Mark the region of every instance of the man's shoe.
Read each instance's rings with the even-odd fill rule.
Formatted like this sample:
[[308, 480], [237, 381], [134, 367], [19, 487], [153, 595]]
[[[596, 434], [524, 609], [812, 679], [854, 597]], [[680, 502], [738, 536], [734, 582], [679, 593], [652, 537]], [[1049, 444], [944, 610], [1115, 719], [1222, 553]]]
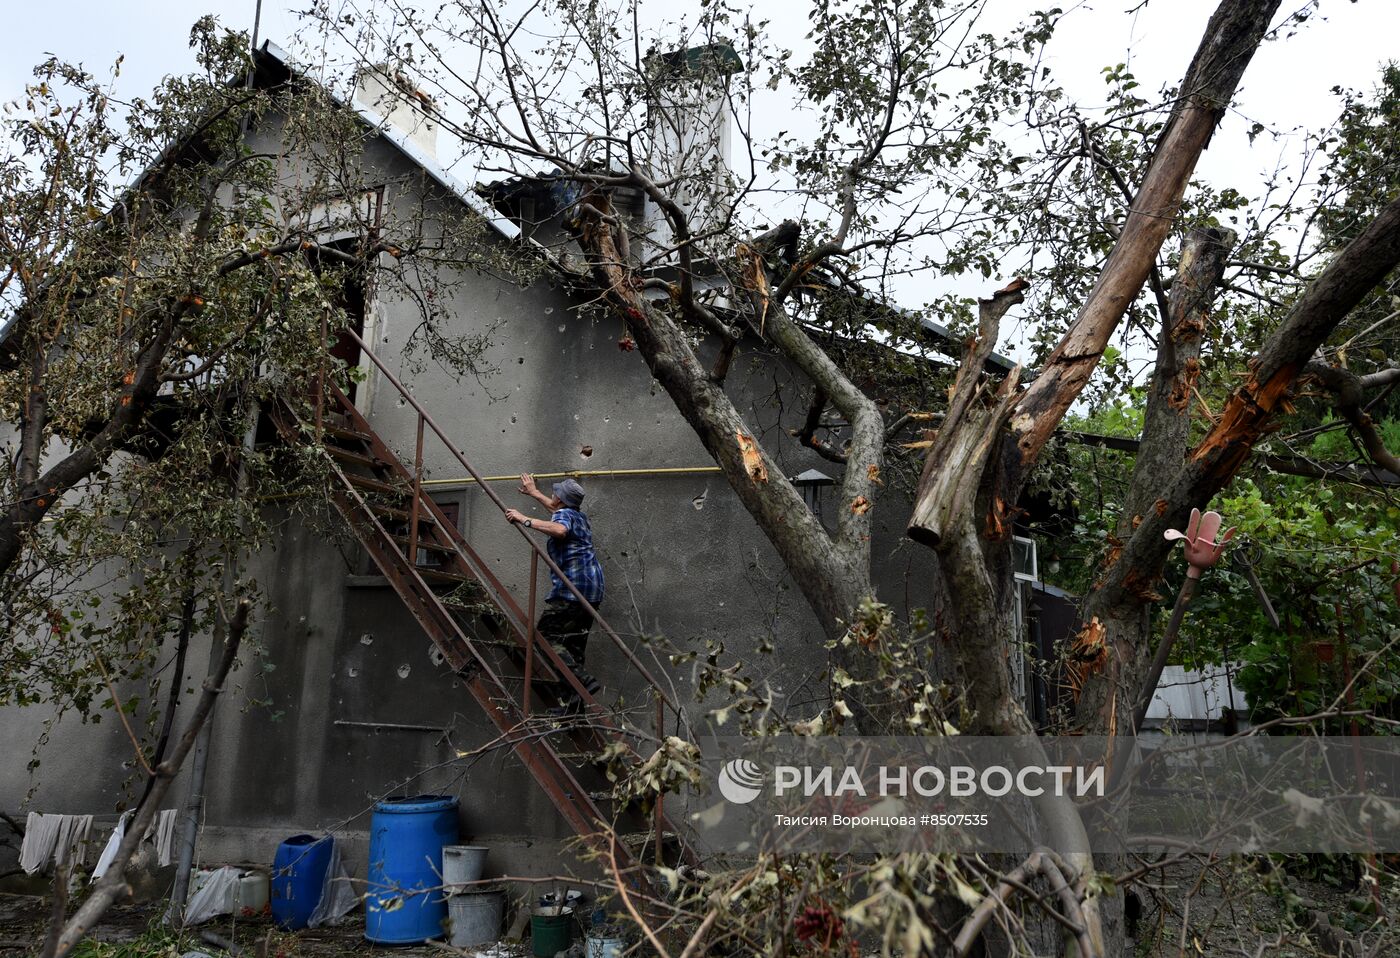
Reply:
[[580, 714], [582, 710], [582, 699], [576, 696], [564, 703], [547, 709], [547, 713], [551, 718], [562, 719], [576, 716]]

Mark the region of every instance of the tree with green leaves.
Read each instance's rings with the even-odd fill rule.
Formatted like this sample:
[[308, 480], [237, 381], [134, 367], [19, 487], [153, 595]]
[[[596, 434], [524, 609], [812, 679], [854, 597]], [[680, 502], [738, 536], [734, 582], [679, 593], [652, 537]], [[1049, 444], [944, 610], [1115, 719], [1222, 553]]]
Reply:
[[[53, 58], [39, 65], [22, 98], [5, 105], [0, 174], [0, 294], [5, 320], [0, 372], [0, 408], [10, 426], [0, 478], [0, 704], [48, 704], [54, 721], [69, 712], [93, 723], [115, 715], [132, 740], [133, 808], [140, 821], [152, 815], [208, 714], [248, 618], [266, 613], [245, 559], [275, 540], [281, 527], [264, 505], [270, 498], [318, 522], [325, 511], [326, 468], [318, 447], [253, 443], [262, 412], [289, 405], [310, 423], [320, 388], [350, 387], [354, 371], [327, 349], [350, 320], [350, 291], [407, 290], [422, 316], [406, 347], [461, 373], [470, 372], [485, 340], [444, 332], [441, 302], [423, 292], [414, 274], [423, 258], [460, 271], [514, 268], [484, 242], [481, 216], [453, 204], [444, 212], [384, 210], [383, 179], [367, 169], [362, 155], [376, 135], [355, 111], [250, 50], [248, 38], [204, 18], [191, 31], [199, 72], [167, 78], [148, 98], [121, 101], [109, 80]], [[214, 635], [210, 683], [188, 722], [179, 721], [191, 637]], [[64, 955], [101, 910], [85, 903], [49, 953]], [[118, 869], [93, 900], [112, 901], [126, 881]], [[428, 189], [416, 180], [401, 184], [407, 196]], [[144, 679], [145, 695], [117, 695]]]
[[[1154, 346], [1139, 471], [1115, 521], [1119, 540], [1090, 589], [1079, 647], [1091, 664], [1075, 721], [1089, 731], [1119, 731], [1139, 699], [1167, 550], [1161, 533], [1228, 486], [1305, 380], [1334, 375], [1308, 363], [1400, 260], [1400, 210], [1393, 195], [1378, 197], [1331, 246], [1308, 239], [1288, 258], [1275, 223], [1254, 214], [1271, 200], [1193, 185], [1192, 172], [1278, 12], [1277, 0], [1223, 0], [1177, 85], [1149, 99], [1124, 68], [1110, 68], [1111, 104], [1101, 117], [1083, 116], [1041, 70], [1036, 57], [1061, 20], [1050, 10], [999, 36], [981, 26], [986, 3], [816, 3], [810, 52], [798, 59], [770, 42], [747, 10], [712, 2], [684, 28], [642, 36], [632, 6], [565, 2], [513, 12], [497, 4], [450, 3], [433, 11], [317, 4], [313, 19], [328, 42], [341, 38], [354, 66], [407, 71], [435, 94], [441, 123], [482, 168], [558, 188], [557, 235], [539, 223], [523, 253], [628, 325], [627, 341], [700, 438], [814, 610], [831, 663], [832, 706], [797, 731], [965, 730], [1025, 738], [1033, 730], [1004, 667], [1015, 642], [1010, 537], [1023, 498], [1072, 408], [1100, 383], [1123, 385], [1111, 342], [1126, 329], [1142, 330]], [[15, 329], [4, 395], [22, 427], [0, 537], [0, 564], [16, 583], [48, 584], [39, 569], [92, 568], [132, 540], [104, 532], [148, 501], [166, 547], [202, 505], [228, 512], [199, 548], [234, 553], [262, 532], [229, 487], [251, 472], [264, 492], [288, 474], [242, 448], [250, 409], [296, 397], [339, 321], [336, 271], [374, 269], [387, 283], [416, 248], [414, 224], [355, 223], [356, 250], [321, 248], [305, 223], [319, 197], [360, 195], [353, 159], [360, 126], [313, 87], [226, 86], [218, 77], [249, 71], [239, 44], [202, 31], [211, 64], [201, 82], [174, 82], [120, 133], [109, 133], [102, 90], [82, 73], [62, 76], [87, 99], [65, 108], [43, 76], [29, 108], [28, 146], [5, 169], [22, 242], [12, 245]], [[809, 412], [794, 438], [843, 468], [834, 530], [817, 520], [725, 385], [736, 354], [758, 340], [807, 378], [794, 402]], [[931, 625], [953, 653], [951, 681], [936, 681], [874, 589], [870, 531], [900, 472], [915, 486], [910, 535], [933, 549], [946, 604]], [[970, 953], [991, 915], [984, 908], [950, 934], [927, 881], [980, 881], [993, 910], [1017, 888], [970, 864], [911, 857], [881, 866], [888, 929], [901, 922], [912, 951]], [[1069, 947], [1088, 955], [1114, 953], [1102, 910], [1115, 885], [1096, 871], [1073, 811], [1051, 802], [1038, 809], [1056, 850], [1003, 873], [1063, 887]], [[911, 314], [888, 299], [897, 277], [911, 272], [1002, 277], [1000, 290], [977, 302], [951, 296]], [[288, 149], [315, 144], [312, 183], [287, 184], [243, 138], [244, 120], [276, 114]], [[13, 623], [53, 627], [44, 662], [60, 663], [76, 621], [72, 590], [37, 589], [11, 604]], [[1004, 318], [1028, 297], [1044, 320], [1034, 371], [989, 367]], [[753, 129], [746, 106], [768, 88], [787, 92], [810, 121], [800, 129]], [[129, 451], [151, 464], [178, 454], [187, 430], [192, 477], [172, 501], [160, 466], [103, 469]], [[952, 372], [929, 363], [924, 318], [940, 318], [968, 341]], [[173, 627], [190, 579], [160, 576], [155, 631]], [[105, 186], [112, 153], [147, 173], [132, 199]], [[1190, 421], [1208, 357], [1223, 389], [1206, 425]], [[90, 522], [61, 507], [75, 493], [123, 497]], [[731, 113], [749, 161], [737, 174], [720, 161]], [[704, 898], [693, 954], [732, 896]], [[1223, 309], [1227, 285], [1263, 304], [1247, 318]], [[167, 394], [182, 410], [174, 433], [152, 417]], [[1234, 351], [1207, 356], [1224, 312]], [[787, 865], [794, 891], [827, 865]], [[1233, 237], [1222, 219], [1244, 209], [1254, 217]], [[70, 113], [86, 138], [75, 151], [64, 131]], [[933, 428], [909, 445], [897, 440], [916, 422]], [[151, 491], [143, 498], [126, 485], [145, 471]]]
[[[1400, 260], [1400, 205], [1393, 196], [1371, 207], [1341, 244], [1323, 247], [1305, 230], [1296, 257], [1283, 254], [1290, 217], [1321, 197], [1285, 197], [1287, 215], [1269, 216], [1279, 197], [1196, 186], [1191, 176], [1261, 42], [1278, 36], [1276, 0], [1223, 0], [1176, 86], [1149, 98], [1124, 67], [1110, 68], [1111, 106], [1099, 117], [1085, 117], [1039, 67], [1035, 56], [1062, 19], [1050, 10], [999, 36], [979, 27], [986, 4], [817, 3], [811, 10], [810, 50], [800, 57], [775, 47], [750, 10], [711, 2], [692, 20], [646, 35], [629, 4], [566, 3], [517, 11], [503, 5], [451, 3], [424, 14], [405, 4], [318, 6], [322, 39], [360, 61], [395, 61], [432, 90], [468, 161], [522, 179], [568, 183], [555, 234], [536, 230], [541, 260], [627, 323], [629, 341], [712, 456], [814, 610], [832, 661], [832, 707], [816, 725], [873, 732], [902, 728], [914, 704], [899, 681], [893, 619], [870, 578], [872, 510], [891, 507], [880, 492], [900, 461], [887, 445], [914, 413], [930, 422], [909, 534], [935, 551], [945, 605], [938, 615], [954, 661], [952, 719], [962, 730], [1018, 737], [1033, 732], [1005, 667], [1019, 627], [1013, 618], [1011, 536], [1025, 492], [1071, 409], [1082, 399], [1124, 329], [1143, 331], [1155, 354], [1135, 487], [1117, 520], [1119, 540], [1087, 595], [1077, 648], [1087, 665], [1074, 723], [1084, 731], [1122, 733], [1143, 696], [1158, 591], [1170, 551], [1164, 534], [1227, 487], [1306, 381], [1328, 374], [1307, 364]], [[818, 522], [725, 387], [735, 353], [755, 338], [806, 376], [805, 390], [790, 399], [811, 409], [797, 439], [843, 467], [834, 531]], [[949, 379], [925, 373], [921, 406], [900, 408], [851, 342], [919, 349], [918, 320], [883, 299], [900, 274], [1002, 275], [1004, 287], [976, 303], [949, 299], [937, 305], [969, 339], [945, 400], [933, 392]], [[1218, 341], [1223, 289], [1264, 307], [1227, 325], [1234, 348], [1208, 375], [1231, 385], [1203, 431], [1192, 422], [1208, 345]], [[987, 374], [1005, 315], [1030, 295], [1043, 319], [1034, 369]], [[1081, 892], [1094, 875], [1073, 815], [1047, 806], [1043, 819]], [[787, 91], [800, 122], [779, 130], [755, 128], [750, 104], [766, 89]], [[1103, 952], [1095, 895], [1083, 895], [1091, 954]], [[733, 171], [721, 162], [731, 114], [745, 161]], [[768, 196], [793, 196], [791, 217], [777, 223]], [[1237, 234], [1221, 220], [1244, 219]]]
[[[1, 295], [8, 310], [0, 400], [15, 428], [2, 482], [5, 512], [0, 517], [0, 568], [5, 572], [5, 639], [0, 644], [0, 698], [24, 700], [41, 688], [85, 710], [95, 690], [91, 683], [69, 684], [103, 653], [123, 662], [142, 661], [141, 648], [158, 648], [186, 594], [201, 596], [192, 629], [204, 625], [224, 567], [219, 555], [258, 548], [272, 533], [255, 502], [234, 494], [239, 470], [261, 495], [303, 494], [317, 487], [316, 456], [305, 450], [245, 449], [245, 434], [260, 405], [309, 402], [317, 374], [345, 383], [348, 371], [323, 348], [347, 321], [346, 283], [401, 288], [422, 250], [463, 269], [501, 265], [482, 244], [479, 216], [394, 218], [373, 201], [378, 187], [359, 159], [370, 132], [362, 120], [316, 85], [260, 72], [242, 37], [206, 18], [191, 33], [202, 73], [169, 79], [151, 98], [118, 104], [108, 84], [56, 59], [40, 65], [23, 101], [8, 105], [7, 153], [0, 162]], [[480, 336], [445, 336], [435, 300], [414, 295], [424, 311], [412, 345], [465, 371], [481, 347]], [[92, 577], [106, 567], [130, 584], [97, 613], [102, 583]], [[296, 176], [284, 175], [289, 156], [301, 163]], [[333, 234], [354, 239], [328, 246], [320, 238]]]

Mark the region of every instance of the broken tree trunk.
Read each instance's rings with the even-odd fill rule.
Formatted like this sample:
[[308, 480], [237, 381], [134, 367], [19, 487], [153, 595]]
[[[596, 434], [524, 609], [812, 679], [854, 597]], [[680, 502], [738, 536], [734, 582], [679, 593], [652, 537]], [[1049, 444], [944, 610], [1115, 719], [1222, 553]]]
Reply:
[[[1162, 494], [1141, 514], [1143, 518], [1086, 602], [1083, 617], [1090, 623], [1137, 597], [1152, 597], [1171, 546], [1163, 532], [1186, 523], [1191, 508], [1202, 508], [1233, 479], [1288, 397], [1312, 356], [1341, 321], [1400, 261], [1400, 199], [1389, 204], [1358, 237], [1345, 247], [1308, 287], [1251, 363], [1249, 378], [1231, 395], [1213, 427], [1168, 482], [1161, 483]], [[1076, 722], [1087, 731], [1099, 733], [1124, 730], [1132, 708], [1114, 706], [1137, 701], [1140, 650], [1132, 647], [1121, 633], [1107, 649], [1104, 672], [1088, 678], [1076, 710]]]
[[[974, 716], [973, 729], [1002, 734], [1029, 726], [1020, 703], [1012, 696], [1006, 665], [1015, 628], [1009, 609], [1013, 578], [1009, 554], [1009, 512], [1015, 505], [1029, 470], [1088, 381], [1110, 339], [1147, 278], [1173, 222], [1196, 163], [1230, 101], [1279, 4], [1277, 0], [1224, 0], [1212, 17], [1183, 82], [1175, 112], [1162, 135], [1111, 255], [1081, 310], [1035, 380], [1011, 410], [1009, 430], [994, 422], [998, 440], [990, 445], [986, 463], [959, 467], [980, 477], [976, 506], [988, 517], [983, 525], [993, 538], [979, 537], [971, 515], [945, 528], [916, 521], [908, 530], [911, 537], [936, 544], [954, 608], [954, 653], [966, 685], [966, 704]], [[916, 514], [928, 519], [958, 515], [961, 484], [929, 482], [929, 473], [945, 466], [932, 452], [917, 494]], [[1062, 848], [1082, 875], [1094, 867], [1087, 845], [1078, 841]], [[1094, 914], [1095, 933], [1117, 943], [1117, 922], [1107, 929]], [[972, 417], [942, 430], [986, 428]], [[963, 447], [959, 436], [939, 435], [946, 448]], [[1108, 905], [1106, 910], [1114, 915], [1122, 908]], [[1071, 839], [1073, 828], [1056, 837]]]
[[[978, 480], [977, 506], [987, 517], [983, 525], [989, 538], [980, 550], [959, 549], [940, 555], [951, 592], [957, 593], [957, 583], [992, 574], [1002, 580], [990, 594], [998, 602], [1009, 602], [1011, 571], [1005, 540], [1010, 534], [1009, 512], [1017, 502], [1027, 471], [1087, 381], [1115, 329], [1145, 281], [1168, 232], [1194, 166], [1267, 28], [1278, 0], [1225, 0], [1212, 18], [1183, 82], [1178, 106], [1158, 146], [1120, 236], [1094, 290], [1040, 374], [1011, 409], [1009, 431], [992, 422], [997, 441], [984, 447], [981, 441], [989, 424], [979, 416], [950, 415], [971, 402], [980, 365], [961, 369], [949, 417], [927, 459], [908, 533], [915, 539], [938, 547], [967, 501], [967, 477]], [[985, 616], [968, 606], [958, 618], [955, 651], [964, 675], [973, 675], [983, 657], [977, 645], [993, 646], [991, 660], [1006, 661], [1011, 640], [1009, 615], [996, 633], [983, 632]], [[1006, 683], [976, 683], [968, 689], [968, 707], [981, 716], [999, 716], [1020, 705], [1003, 700], [1010, 690]], [[951, 461], [943, 450], [984, 450], [988, 452], [983, 462]], [[976, 571], [959, 567], [959, 562], [976, 561], [979, 554], [986, 568]], [[937, 473], [950, 468], [959, 473], [951, 480], [940, 480]]]
[[[1159, 343], [1157, 361], [1149, 386], [1142, 434], [1123, 513], [1118, 522], [1111, 557], [1131, 535], [1160, 494], [1161, 489], [1176, 473], [1188, 453], [1192, 398], [1198, 372], [1202, 338], [1215, 298], [1215, 290], [1236, 237], [1228, 230], [1204, 229], [1191, 232], [1184, 242]], [[1142, 675], [1150, 651], [1151, 615], [1160, 597], [1151, 589], [1117, 593], [1118, 601], [1110, 606], [1095, 606], [1083, 616], [1090, 625], [1081, 631], [1072, 654], [1074, 661], [1102, 665], [1105, 649], [1133, 650], [1132, 673]], [[1122, 707], [1131, 707], [1136, 701], [1119, 700]]]
[[1126, 310], [1139, 293], [1172, 226], [1194, 167], [1223, 115], [1279, 4], [1278, 0], [1225, 0], [1215, 12], [1182, 84], [1176, 109], [1161, 137], [1119, 237], [1095, 285], [1077, 317], [1019, 403], [1012, 424], [1018, 454], [1008, 458], [1008, 487], [1019, 489], [1023, 477], [1089, 379]]

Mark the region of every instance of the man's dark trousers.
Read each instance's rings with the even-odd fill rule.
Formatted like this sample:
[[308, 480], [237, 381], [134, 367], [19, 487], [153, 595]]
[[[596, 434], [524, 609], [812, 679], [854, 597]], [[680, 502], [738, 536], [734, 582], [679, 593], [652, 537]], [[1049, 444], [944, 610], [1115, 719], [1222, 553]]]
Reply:
[[596, 695], [602, 686], [584, 667], [588, 637], [594, 622], [593, 615], [581, 603], [554, 599], [546, 602], [546, 607], [538, 622], [537, 628], [543, 639], [551, 644], [565, 665], [573, 671], [590, 695]]

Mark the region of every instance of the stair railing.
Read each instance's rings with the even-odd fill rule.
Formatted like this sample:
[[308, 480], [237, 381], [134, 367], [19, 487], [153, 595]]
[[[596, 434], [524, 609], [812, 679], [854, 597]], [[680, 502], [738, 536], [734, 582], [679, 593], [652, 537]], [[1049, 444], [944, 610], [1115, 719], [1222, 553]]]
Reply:
[[[581, 593], [539, 543], [517, 524], [515, 528], [525, 541], [531, 553], [531, 579], [529, 605], [524, 630], [526, 658], [522, 707], [525, 715], [529, 715], [535, 643], [541, 639], [536, 626], [536, 581], [540, 560], [564, 584], [604, 633], [651, 688], [657, 703], [657, 742], [664, 740], [664, 705], [682, 719], [682, 711], [660, 683], [597, 610]], [[409, 534], [410, 540], [408, 560], [416, 564], [417, 528], [422, 490], [422, 474], [425, 427], [438, 437], [442, 444], [476, 482], [503, 515], [509, 508], [421, 404], [353, 329], [345, 328], [339, 334], [350, 337], [416, 414], [416, 431], [413, 491]], [[550, 649], [544, 654], [557, 664], [557, 655]], [[460, 543], [453, 537], [454, 544], [460, 549]]]

